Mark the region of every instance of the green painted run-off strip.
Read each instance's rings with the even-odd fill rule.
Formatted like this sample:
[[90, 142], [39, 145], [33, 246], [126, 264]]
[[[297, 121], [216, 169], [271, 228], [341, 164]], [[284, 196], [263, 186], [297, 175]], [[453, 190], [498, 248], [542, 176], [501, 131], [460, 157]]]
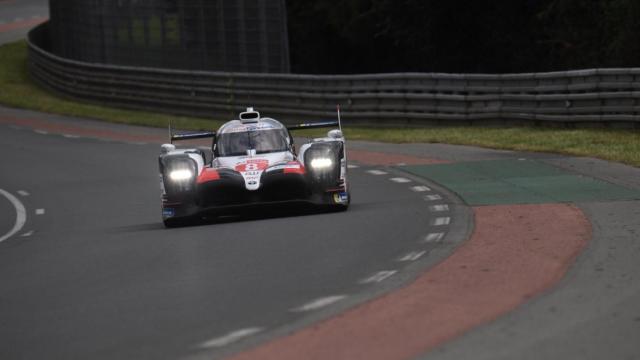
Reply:
[[402, 169], [415, 175], [432, 180], [457, 193], [470, 205], [531, 204], [631, 200], [640, 199], [640, 191], [633, 190], [589, 177], [575, 174], [547, 164], [532, 160], [492, 160], [451, 164], [408, 166]]

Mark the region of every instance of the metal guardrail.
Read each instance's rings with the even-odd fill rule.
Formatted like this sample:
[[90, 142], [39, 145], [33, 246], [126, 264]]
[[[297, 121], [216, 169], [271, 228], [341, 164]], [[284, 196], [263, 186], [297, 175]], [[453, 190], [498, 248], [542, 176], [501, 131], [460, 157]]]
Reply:
[[34, 79], [43, 86], [63, 95], [75, 98], [122, 107], [180, 114], [226, 118], [235, 115], [248, 106], [254, 106], [266, 114], [283, 119], [318, 118], [334, 117], [335, 104], [341, 104], [350, 123], [365, 123], [371, 125], [419, 125], [439, 123], [492, 123], [496, 121], [542, 123], [626, 123], [635, 126], [640, 122], [640, 68], [624, 69], [597, 69], [561, 72], [495, 75], [473, 74], [442, 74], [406, 73], [371, 75], [343, 75], [331, 76], [188, 71], [92, 64], [61, 58], [43, 50], [46, 28], [44, 23], [29, 34], [29, 69]]

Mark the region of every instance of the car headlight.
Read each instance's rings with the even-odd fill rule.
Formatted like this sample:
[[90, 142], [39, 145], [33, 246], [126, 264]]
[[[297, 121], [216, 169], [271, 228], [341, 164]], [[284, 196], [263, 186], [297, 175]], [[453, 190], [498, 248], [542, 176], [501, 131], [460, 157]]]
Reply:
[[194, 175], [192, 171], [186, 169], [182, 169], [180, 170], [174, 170], [169, 173], [169, 178], [173, 181], [177, 181], [175, 182], [190, 180]]
[[316, 158], [311, 161], [311, 167], [315, 169], [325, 169], [330, 167], [333, 166], [333, 161], [329, 158]]

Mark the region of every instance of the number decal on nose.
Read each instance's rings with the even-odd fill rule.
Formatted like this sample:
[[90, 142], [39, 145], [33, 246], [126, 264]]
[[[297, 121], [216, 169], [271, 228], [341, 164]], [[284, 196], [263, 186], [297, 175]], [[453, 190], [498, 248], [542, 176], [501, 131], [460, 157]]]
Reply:
[[262, 160], [249, 160], [245, 163], [241, 163], [237, 165], [236, 164], [235, 170], [239, 172], [255, 171], [259, 171], [264, 170], [268, 167], [269, 163], [268, 160], [260, 159]]

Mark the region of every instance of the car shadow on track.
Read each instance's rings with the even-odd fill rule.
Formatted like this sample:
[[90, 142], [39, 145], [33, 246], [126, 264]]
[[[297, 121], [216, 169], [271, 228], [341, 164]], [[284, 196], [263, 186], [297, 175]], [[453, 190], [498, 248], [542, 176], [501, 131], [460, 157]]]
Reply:
[[261, 209], [264, 211], [247, 211], [231, 214], [207, 216], [194, 219], [190, 226], [202, 226], [220, 224], [266, 220], [280, 218], [292, 218], [323, 214], [327, 214], [339, 212], [335, 208], [325, 207], [298, 205], [296, 206], [273, 206]]
[[[246, 211], [235, 214], [217, 215], [219, 216], [212, 215], [194, 218], [187, 221], [181, 226], [174, 228], [184, 228], [205, 226], [266, 220], [281, 218], [296, 218], [316, 215], [329, 214], [338, 214], [345, 211], [338, 211], [334, 208], [302, 205], [296, 206], [273, 206], [261, 211]], [[138, 224], [116, 227], [110, 232], [117, 233], [130, 233], [163, 230], [171, 230], [164, 227], [161, 221], [152, 223]], [[348, 211], [350, 212], [362, 210], [364, 204], [351, 204]]]

